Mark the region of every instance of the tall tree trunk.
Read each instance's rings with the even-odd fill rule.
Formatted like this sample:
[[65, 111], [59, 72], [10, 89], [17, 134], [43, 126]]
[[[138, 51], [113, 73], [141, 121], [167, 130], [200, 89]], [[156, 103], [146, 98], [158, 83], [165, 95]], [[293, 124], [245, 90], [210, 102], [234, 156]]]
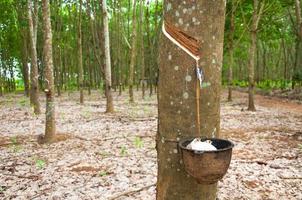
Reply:
[[134, 0], [133, 5], [133, 9], [132, 26], [132, 38], [131, 53], [131, 57], [129, 69], [129, 92], [130, 102], [133, 103], [134, 101], [133, 87], [134, 81], [134, 69], [136, 62], [136, 58], [137, 50], [136, 52], [137, 46], [137, 41], [136, 18], [136, 0]]
[[103, 20], [103, 28], [104, 42], [105, 62], [105, 84], [106, 104], [106, 113], [110, 113], [114, 112], [113, 101], [111, 87], [112, 87], [111, 72], [111, 63], [110, 48], [109, 29], [108, 16], [107, 5], [106, 0], [102, 0]]
[[249, 55], [249, 66], [248, 70], [249, 84], [249, 93], [248, 106], [248, 110], [252, 111], [256, 111], [256, 109], [254, 103], [254, 88], [255, 84], [254, 77], [254, 70], [255, 54], [257, 38], [257, 36], [256, 32], [252, 32], [251, 35], [251, 43]]
[[302, 76], [302, 25], [301, 6], [301, 1], [299, 0], [295, 0], [295, 4], [296, 20], [296, 47], [295, 64], [294, 68], [293, 85], [293, 90], [295, 87], [295, 85], [297, 81], [301, 81], [302, 77], [299, 76]]
[[144, 36], [145, 32], [143, 26], [144, 28], [144, 20], [143, 22], [144, 13], [143, 8], [144, 10], [143, 4], [144, 6], [144, 0], [140, 0], [140, 29], [139, 29], [141, 36], [140, 50], [141, 56], [141, 75], [142, 93], [142, 99], [145, 99], [145, 59], [144, 42]]
[[[186, 4], [181, 4], [177, 1], [167, 0], [164, 3], [164, 20], [176, 26], [190, 36], [197, 39], [201, 44], [201, 48], [199, 54], [201, 57], [199, 64], [205, 76], [205, 80], [210, 86], [201, 89], [201, 95], [199, 99], [197, 93], [199, 88], [196, 77], [195, 60], [179, 48], [165, 36], [161, 35], [160, 44], [158, 98], [158, 103], [159, 121], [156, 141], [158, 162], [157, 200], [212, 200], [216, 199], [217, 184], [200, 185], [190, 176], [185, 172], [178, 148], [177, 144], [179, 140], [192, 136], [203, 137], [218, 137], [220, 130], [220, 105], [221, 73], [223, 54], [224, 22], [225, 22], [225, 0], [210, 1], [206, 0], [192, 1], [186, 1]], [[200, 113], [200, 128], [195, 124], [197, 113]], [[197, 99], [200, 105], [199, 110], [196, 101]]]
[[43, 52], [45, 72], [45, 83], [46, 105], [46, 119], [45, 134], [42, 142], [43, 142], [47, 143], [53, 141], [55, 138], [56, 131], [55, 120], [55, 101], [54, 97], [55, 93], [54, 85], [53, 68], [52, 43], [52, 32], [50, 18], [50, 13], [49, 0], [42, 0], [42, 9], [43, 21], [44, 41]]
[[[30, 102], [34, 109], [34, 113], [38, 115], [39, 114], [41, 113], [39, 99], [39, 85], [38, 80], [39, 76], [38, 73], [37, 52], [36, 46], [37, 30], [37, 23], [35, 19], [38, 14], [37, 12], [34, 12], [34, 17], [33, 19], [32, 12], [32, 4], [31, 0], [27, 1], [28, 8], [28, 12], [29, 30], [30, 38], [29, 36], [30, 41], [31, 53], [31, 64], [30, 77], [31, 81], [30, 88]], [[37, 4], [35, 1], [35, 6], [34, 10], [36, 11]]]
[[79, 80], [80, 98], [80, 103], [83, 104], [84, 102], [84, 95], [83, 91], [84, 83], [83, 66], [82, 45], [82, 31], [81, 27], [82, 15], [82, 0], [79, 0], [78, 20], [78, 35], [77, 39], [78, 55], [78, 64], [79, 76]]
[[253, 6], [254, 6], [253, 10], [252, 23], [250, 30], [251, 38], [251, 43], [249, 53], [249, 60], [248, 73], [249, 81], [248, 100], [248, 110], [251, 111], [256, 111], [255, 105], [254, 102], [254, 89], [255, 83], [254, 78], [255, 58], [257, 39], [258, 26], [263, 10], [264, 6], [264, 2], [263, 1], [259, 7], [259, 3], [258, 0], [254, 0]]
[[231, 16], [230, 23], [229, 48], [229, 54], [230, 58], [228, 72], [228, 101], [232, 101], [232, 97], [233, 81], [233, 74], [234, 56], [234, 41], [235, 23], [235, 0], [232, 0]]
[[26, 29], [22, 29], [21, 31], [22, 45], [22, 50], [21, 54], [22, 58], [22, 74], [24, 82], [24, 88], [25, 96], [29, 97], [29, 76], [28, 59], [28, 48], [27, 44], [28, 38], [28, 31]]
[[153, 60], [152, 62], [153, 56], [152, 57], [153, 50], [153, 46], [151, 44], [151, 39], [150, 26], [150, 22], [149, 17], [150, 19], [149, 2], [150, 4], [149, 0], [147, 3], [146, 10], [146, 20], [145, 26], [146, 24], [147, 43], [147, 62], [146, 61], [148, 69], [148, 74], [149, 92], [149, 96], [151, 97], [153, 92], [152, 83], [152, 68]]
[[122, 68], [123, 67], [122, 60], [123, 59], [122, 52], [122, 39], [121, 22], [121, 2], [117, 2], [117, 7], [118, 11], [117, 18], [117, 24], [118, 28], [117, 32], [118, 38], [118, 44], [117, 48], [118, 56], [118, 83], [119, 97], [122, 93], [122, 76], [123, 78], [122, 71], [123, 71]]
[[[1, 69], [3, 68], [0, 67], [0, 97], [3, 96], [3, 81], [2, 74], [2, 70]], [[1, 63], [0, 65], [1, 67]], [[1, 57], [0, 56], [0, 58], [1, 58]]]

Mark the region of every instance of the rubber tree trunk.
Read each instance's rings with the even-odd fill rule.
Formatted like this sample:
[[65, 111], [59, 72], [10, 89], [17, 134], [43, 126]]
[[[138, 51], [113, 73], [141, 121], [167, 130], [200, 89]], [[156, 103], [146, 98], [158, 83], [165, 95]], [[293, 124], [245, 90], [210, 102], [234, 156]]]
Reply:
[[42, 142], [49, 143], [47, 142], [52, 142], [55, 138], [56, 129], [55, 124], [55, 98], [54, 100], [55, 91], [54, 86], [53, 67], [52, 42], [52, 32], [50, 18], [50, 13], [49, 0], [43, 0], [42, 3], [43, 24], [44, 38], [44, 42], [43, 53], [44, 57], [45, 75], [45, 83], [46, 105], [46, 118], [45, 135]]
[[130, 100], [129, 100], [132, 104], [134, 101], [133, 87], [134, 81], [134, 70], [136, 62], [137, 46], [137, 33], [136, 26], [137, 28], [136, 21], [136, 0], [134, 0], [133, 4], [133, 8], [132, 25], [132, 39], [131, 52], [131, 56], [129, 70], [129, 96]]
[[25, 96], [29, 97], [29, 76], [28, 59], [28, 49], [27, 42], [28, 36], [27, 32], [28, 33], [27, 29], [22, 28], [20, 31], [21, 32], [22, 46], [21, 58], [22, 62], [22, 74], [24, 82], [24, 88]]
[[199, 103], [200, 121], [201, 125], [200, 129], [201, 135], [198, 135], [195, 127], [197, 112], [196, 97], [196, 83], [195, 60], [190, 57], [162, 34], [160, 40], [159, 73], [158, 96], [158, 111], [159, 116], [158, 129], [156, 141], [158, 162], [157, 200], [212, 200], [216, 199], [217, 184], [200, 185], [191, 177], [185, 172], [179, 152], [177, 142], [181, 139], [192, 136], [207, 137], [218, 137], [220, 129], [220, 104], [221, 72], [223, 53], [223, 46], [225, 15], [225, 0], [210, 1], [206, 0], [192, 1], [184, 1], [166, 0], [164, 3], [164, 19], [181, 29], [189, 35], [199, 40], [201, 44], [200, 54], [201, 58], [199, 63], [205, 75], [205, 80], [210, 86], [202, 89]]
[[299, 0], [295, 0], [295, 4], [296, 20], [297, 21], [296, 24], [296, 48], [295, 61], [294, 72], [293, 83], [292, 88], [295, 89], [296, 81], [299, 81], [300, 83], [298, 76], [302, 75], [302, 26], [301, 7], [301, 1]]
[[249, 81], [248, 100], [248, 110], [251, 111], [256, 111], [255, 105], [254, 102], [254, 92], [255, 82], [254, 78], [255, 70], [255, 54], [257, 50], [257, 38], [258, 26], [264, 7], [264, 2], [260, 2], [262, 3], [260, 5], [258, 0], [254, 0], [253, 3], [253, 11], [252, 22], [250, 30], [251, 38], [251, 45], [249, 51], [249, 58], [248, 73]]
[[228, 101], [232, 102], [232, 98], [233, 80], [233, 74], [234, 56], [234, 41], [235, 23], [235, 0], [232, 0], [231, 16], [230, 21], [230, 25], [229, 42], [229, 59], [228, 78]]
[[248, 99], [248, 110], [250, 111], [254, 111], [256, 110], [254, 102], [254, 92], [255, 82], [254, 78], [255, 58], [256, 46], [257, 38], [257, 34], [256, 32], [252, 32], [251, 35], [251, 43], [249, 55], [249, 61], [248, 74], [249, 80]]
[[79, 0], [78, 20], [78, 34], [77, 38], [78, 56], [78, 64], [79, 76], [79, 80], [80, 98], [80, 103], [83, 104], [84, 102], [84, 94], [83, 90], [84, 84], [83, 65], [82, 41], [82, 30], [81, 25], [82, 19], [82, 0]]
[[142, 99], [145, 99], [145, 59], [144, 42], [144, 37], [145, 33], [144, 26], [144, 19], [143, 21], [144, 14], [144, 10], [143, 4], [144, 6], [144, 0], [141, 0], [140, 3], [140, 25], [139, 30], [141, 35], [140, 36], [141, 41], [140, 45], [141, 63], [141, 76], [142, 94]]
[[106, 113], [110, 113], [114, 112], [113, 101], [111, 87], [112, 89], [111, 70], [111, 65], [110, 48], [109, 29], [108, 17], [107, 6], [106, 0], [102, 0], [103, 18], [103, 26], [104, 42], [105, 62], [105, 83], [106, 103]]
[[[33, 9], [32, 8], [32, 2], [33, 1], [29, 0], [27, 1], [28, 11], [29, 32], [30, 38], [29, 36], [30, 44], [31, 65], [30, 76], [30, 80], [31, 78], [30, 85], [30, 103], [34, 110], [35, 115], [36, 114], [40, 114], [41, 113], [39, 99], [39, 88], [38, 79], [39, 75], [38, 72], [37, 53], [36, 44], [37, 36], [36, 31], [37, 33], [37, 23], [35, 23], [32, 13]], [[37, 15], [36, 11], [34, 15]], [[36, 3], [35, 6], [37, 6]]]

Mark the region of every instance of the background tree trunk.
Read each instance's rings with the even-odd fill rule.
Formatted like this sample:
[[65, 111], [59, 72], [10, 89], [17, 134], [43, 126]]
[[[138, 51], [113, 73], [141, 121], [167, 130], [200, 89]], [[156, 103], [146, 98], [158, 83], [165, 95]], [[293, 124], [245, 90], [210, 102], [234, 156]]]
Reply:
[[33, 19], [32, 12], [32, 4], [31, 0], [27, 0], [28, 10], [28, 14], [29, 30], [30, 38], [29, 36], [30, 42], [31, 53], [31, 58], [30, 83], [30, 102], [34, 109], [34, 113], [36, 114], [40, 114], [41, 113], [39, 99], [39, 90], [38, 77], [39, 77], [38, 73], [37, 52], [36, 46], [37, 36], [37, 21], [35, 20], [38, 14], [37, 11], [37, 3], [35, 3], [35, 8], [34, 17]]
[[300, 0], [295, 0], [295, 4], [296, 22], [296, 47], [295, 64], [294, 69], [293, 86], [292, 86], [294, 90], [296, 83], [300, 78], [302, 79], [302, 77], [299, 78], [297, 77], [302, 76], [302, 25], [301, 8], [301, 4]]
[[84, 83], [83, 66], [82, 46], [82, 30], [81, 26], [82, 16], [82, 0], [79, 0], [78, 20], [78, 35], [77, 39], [78, 55], [78, 61], [79, 79], [80, 97], [80, 103], [83, 104], [84, 102], [84, 95], [83, 91]]
[[164, 3], [164, 19], [182, 30], [187, 34], [201, 42], [201, 47], [200, 51], [201, 59], [199, 63], [205, 75], [205, 82], [209, 82], [210, 86], [202, 89], [199, 101], [200, 105], [199, 109], [200, 115], [200, 129], [201, 135], [197, 134], [195, 122], [197, 113], [196, 98], [196, 81], [195, 60], [189, 56], [162, 34], [160, 42], [158, 100], [159, 123], [156, 142], [157, 146], [158, 164], [157, 200], [215, 200], [217, 188], [216, 184], [208, 185], [200, 185], [191, 177], [185, 172], [178, 149], [177, 142], [182, 139], [190, 136], [205, 137], [218, 137], [220, 129], [220, 100], [221, 78], [221, 71], [223, 55], [223, 46], [225, 15], [225, 0], [210, 1], [206, 0], [194, 1], [186, 1], [186, 4], [180, 4], [179, 1], [167, 0]]
[[133, 7], [132, 27], [132, 38], [131, 53], [131, 57], [129, 69], [129, 92], [130, 102], [133, 103], [134, 101], [133, 89], [134, 79], [134, 70], [136, 62], [136, 57], [137, 51], [136, 53], [137, 46], [137, 38], [136, 21], [136, 0], [134, 0]]
[[107, 103], [106, 106], [106, 111], [107, 113], [111, 113], [114, 112], [113, 101], [111, 89], [112, 85], [111, 76], [111, 63], [110, 48], [109, 29], [108, 18], [107, 5], [106, 0], [102, 0], [103, 18], [103, 26], [104, 42], [105, 62], [105, 90]]
[[28, 59], [28, 44], [27, 46], [28, 38], [28, 33], [27, 29], [23, 28], [22, 28], [21, 32], [22, 42], [22, 49], [21, 53], [22, 61], [22, 74], [24, 82], [24, 88], [25, 96], [29, 97], [29, 89], [30, 91], [29, 82], [29, 76]]
[[230, 58], [228, 72], [228, 101], [232, 101], [232, 97], [233, 81], [233, 74], [234, 56], [234, 42], [235, 24], [235, 0], [232, 0], [231, 14], [230, 25], [229, 42], [229, 54]]
[[56, 129], [55, 124], [55, 101], [54, 97], [55, 93], [54, 85], [53, 68], [52, 43], [52, 32], [50, 19], [50, 15], [49, 0], [42, 0], [42, 11], [43, 17], [44, 43], [43, 52], [45, 71], [45, 82], [46, 104], [46, 119], [45, 134], [42, 142], [48, 143], [49, 142], [53, 141], [55, 138]]
[[264, 6], [264, 4], [262, 1], [260, 8], [258, 0], [254, 0], [254, 7], [252, 19], [252, 23], [250, 31], [251, 35], [251, 44], [249, 52], [249, 60], [248, 73], [249, 81], [248, 100], [248, 110], [251, 111], [256, 111], [255, 105], [254, 102], [254, 89], [255, 83], [254, 79], [255, 63], [255, 54], [256, 52], [258, 26], [263, 10]]
[[140, 0], [140, 29], [139, 29], [141, 36], [140, 50], [141, 58], [141, 76], [142, 94], [142, 99], [145, 99], [145, 59], [144, 42], [144, 36], [145, 32], [144, 27], [144, 19], [143, 21], [144, 14], [144, 10], [143, 3], [144, 5], [144, 0]]

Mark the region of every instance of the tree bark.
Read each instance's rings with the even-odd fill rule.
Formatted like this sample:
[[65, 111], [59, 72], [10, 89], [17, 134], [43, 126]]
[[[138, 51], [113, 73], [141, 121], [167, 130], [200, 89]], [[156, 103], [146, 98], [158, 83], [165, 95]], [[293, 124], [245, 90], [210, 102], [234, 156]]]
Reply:
[[256, 32], [252, 32], [251, 35], [251, 45], [249, 55], [249, 66], [248, 70], [249, 84], [249, 88], [248, 92], [249, 92], [248, 106], [248, 110], [252, 111], [256, 111], [255, 105], [254, 102], [254, 88], [255, 84], [254, 77], [254, 70], [255, 54], [256, 46], [257, 36]]
[[103, 28], [104, 42], [105, 62], [105, 83], [106, 103], [106, 113], [110, 113], [114, 112], [113, 101], [111, 87], [112, 87], [111, 72], [111, 63], [110, 48], [109, 29], [108, 16], [107, 5], [106, 0], [102, 0], [103, 20]]
[[83, 104], [84, 102], [84, 95], [83, 91], [84, 83], [83, 66], [82, 45], [82, 31], [81, 27], [82, 9], [82, 0], [79, 0], [78, 20], [78, 35], [77, 39], [78, 55], [78, 64], [79, 76], [79, 80], [80, 98], [80, 103]]
[[258, 0], [254, 0], [253, 10], [252, 23], [250, 30], [251, 38], [251, 42], [249, 52], [249, 57], [248, 76], [249, 81], [248, 100], [248, 110], [251, 111], [256, 111], [255, 105], [254, 102], [254, 89], [255, 83], [254, 79], [255, 63], [255, 58], [257, 39], [258, 25], [263, 11], [264, 5], [263, 1], [260, 7]]
[[235, 0], [232, 0], [231, 15], [230, 23], [229, 48], [229, 54], [230, 58], [228, 72], [228, 101], [231, 102], [232, 100], [233, 79], [233, 74], [234, 56], [234, 41], [235, 23]]
[[131, 53], [131, 57], [129, 69], [129, 95], [130, 99], [129, 99], [132, 104], [134, 101], [133, 89], [134, 79], [134, 69], [136, 62], [136, 57], [137, 41], [136, 18], [136, 0], [134, 0], [133, 7], [132, 25], [132, 38]]
[[[158, 130], [156, 140], [158, 163], [157, 200], [212, 200], [216, 199], [217, 184], [200, 185], [191, 177], [185, 172], [177, 144], [179, 140], [192, 136], [203, 137], [218, 137], [220, 130], [220, 105], [221, 73], [223, 54], [223, 46], [225, 15], [225, 0], [210, 1], [206, 0], [194, 1], [186, 1], [186, 4], [171, 0], [166, 0], [164, 3], [164, 19], [180, 29], [190, 36], [195, 38], [200, 42], [201, 46], [199, 54], [201, 57], [199, 64], [205, 76], [204, 82], [208, 83], [209, 87], [202, 88], [199, 102], [200, 106], [198, 111], [196, 101], [198, 98], [196, 90], [200, 88], [197, 84], [195, 65], [196, 61], [178, 47], [162, 34], [160, 39], [158, 101], [158, 109], [159, 117]], [[200, 113], [200, 121], [201, 127], [196, 127], [195, 123], [197, 114]]]
[[25, 96], [29, 97], [29, 88], [30, 90], [29, 83], [29, 76], [28, 59], [28, 47], [27, 43], [28, 39], [28, 33], [27, 29], [22, 28], [20, 31], [21, 31], [22, 45], [22, 50], [21, 54], [22, 58], [22, 74], [24, 82], [24, 88]]
[[144, 36], [145, 32], [143, 26], [144, 28], [144, 20], [143, 22], [144, 13], [143, 8], [144, 10], [143, 3], [144, 5], [144, 0], [140, 0], [140, 26], [141, 42], [140, 46], [141, 62], [141, 76], [142, 94], [142, 99], [145, 99], [145, 59], [144, 42]]
[[56, 131], [55, 120], [55, 101], [54, 97], [55, 93], [54, 85], [53, 68], [52, 43], [52, 32], [50, 18], [50, 13], [49, 0], [42, 0], [42, 9], [43, 21], [44, 41], [43, 52], [45, 71], [45, 83], [46, 105], [46, 119], [45, 134], [42, 142], [48, 143], [53, 141], [55, 138]]
[[302, 25], [301, 6], [301, 1], [299, 0], [295, 0], [295, 4], [296, 20], [296, 51], [295, 60], [294, 73], [293, 84], [293, 88], [294, 90], [297, 81], [301, 81], [300, 78], [302, 79], [302, 77], [298, 78], [300, 76], [302, 76]]
[[39, 85], [38, 80], [39, 76], [38, 73], [37, 52], [36, 46], [37, 34], [37, 23], [35, 19], [38, 14], [36, 11], [37, 9], [37, 3], [35, 3], [35, 8], [34, 17], [33, 19], [32, 12], [32, 4], [31, 0], [27, 1], [28, 10], [28, 14], [29, 30], [30, 38], [29, 36], [30, 41], [31, 53], [30, 51], [31, 57], [31, 61], [30, 80], [31, 78], [30, 87], [30, 104], [33, 106], [34, 112], [37, 115], [41, 113], [39, 99]]

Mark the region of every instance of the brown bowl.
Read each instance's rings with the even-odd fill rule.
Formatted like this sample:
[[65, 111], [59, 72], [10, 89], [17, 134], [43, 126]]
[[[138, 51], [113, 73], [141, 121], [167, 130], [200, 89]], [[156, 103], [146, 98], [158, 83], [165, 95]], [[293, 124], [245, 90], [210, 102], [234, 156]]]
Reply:
[[189, 138], [179, 142], [179, 146], [181, 150], [182, 157], [185, 168], [188, 174], [195, 178], [199, 184], [212, 184], [218, 182], [226, 173], [229, 167], [231, 159], [232, 153], [232, 149], [234, 146], [233, 142], [227, 140], [214, 138], [206, 139], [201, 139], [202, 142], [208, 140], [212, 141], [212, 145], [216, 147], [218, 150], [210, 151], [197, 151], [187, 148], [187, 145], [196, 138]]

